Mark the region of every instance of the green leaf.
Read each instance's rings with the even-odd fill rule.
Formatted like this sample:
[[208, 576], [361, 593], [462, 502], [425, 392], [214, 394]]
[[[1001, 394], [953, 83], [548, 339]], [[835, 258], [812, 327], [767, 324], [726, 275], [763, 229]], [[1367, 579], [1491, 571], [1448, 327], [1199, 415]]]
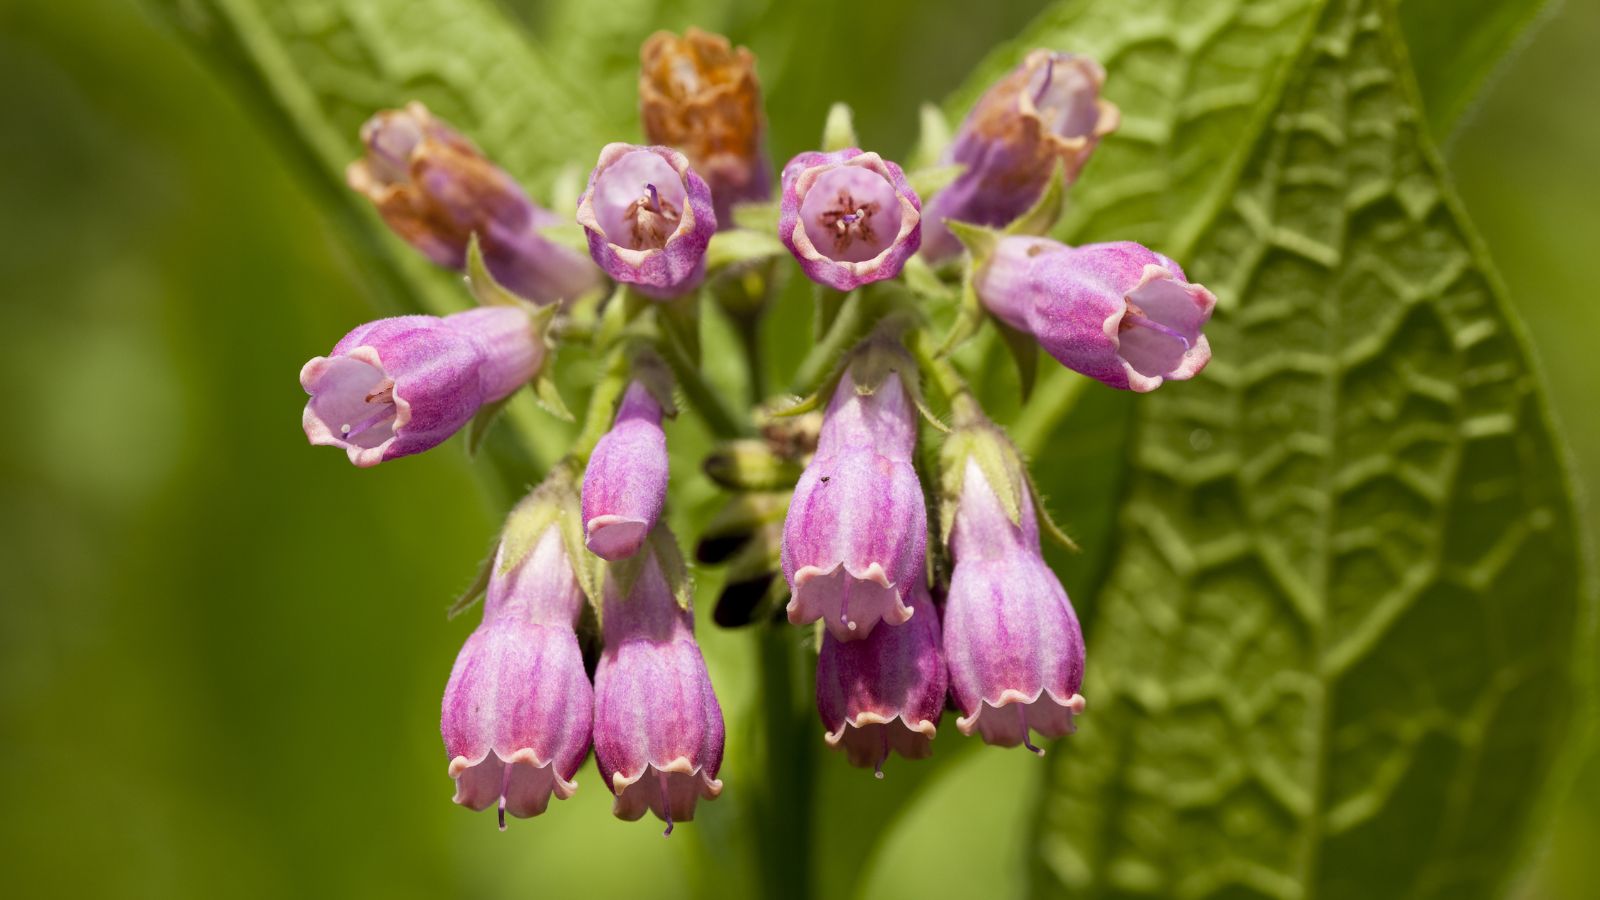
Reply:
[[1529, 26], [1550, 6], [1545, 0], [1402, 0], [1398, 5], [1400, 22], [1434, 137], [1441, 140], [1449, 136], [1493, 72], [1522, 39]]
[[1035, 888], [1047, 896], [1492, 896], [1500, 893], [1582, 710], [1590, 676], [1589, 601], [1564, 468], [1521, 337], [1498, 297], [1495, 277], [1443, 181], [1387, 0], [1330, 0], [1250, 140], [1244, 165], [1181, 259], [1224, 300], [1209, 330], [1215, 358], [1203, 376], [1139, 399], [1129, 482], [1114, 543], [1118, 548], [1091, 635], [1090, 713], [1051, 760], [1035, 858]]

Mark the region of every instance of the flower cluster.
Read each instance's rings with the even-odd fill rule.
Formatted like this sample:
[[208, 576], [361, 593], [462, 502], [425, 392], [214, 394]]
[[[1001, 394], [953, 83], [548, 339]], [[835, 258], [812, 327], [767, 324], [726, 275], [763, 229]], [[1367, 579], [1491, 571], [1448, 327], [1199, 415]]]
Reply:
[[[361, 131], [366, 151], [348, 175], [395, 233], [439, 265], [466, 272], [477, 307], [444, 315], [408, 315], [361, 325], [301, 370], [309, 441], [341, 447], [363, 468], [431, 449], [462, 429], [477, 434], [528, 385], [551, 413], [566, 414], [560, 391], [587, 391], [587, 416], [567, 453], [510, 513], [482, 580], [483, 621], [462, 646], [446, 687], [440, 724], [458, 804], [526, 818], [573, 794], [578, 769], [591, 750], [619, 818], [659, 817], [668, 832], [722, 792], [723, 714], [696, 636], [689, 573], [669, 524], [670, 434], [682, 400], [720, 440], [703, 468], [727, 493], [724, 507], [699, 529], [696, 558], [727, 569], [713, 615], [718, 625], [813, 626], [817, 704], [826, 743], [881, 776], [888, 756], [927, 757], [947, 705], [961, 733], [1012, 748], [1068, 735], [1083, 708], [1084, 641], [1073, 605], [1042, 554], [1041, 533], [1054, 532], [1020, 454], [965, 382], [951, 354], [977, 327], [932, 341], [939, 305], [966, 304], [952, 318], [1030, 338], [1067, 368], [1116, 388], [1142, 392], [1198, 374], [1211, 355], [1203, 330], [1216, 299], [1166, 256], [1131, 242], [1068, 246], [1043, 235], [1054, 222], [1050, 199], [1077, 177], [1119, 115], [1100, 94], [1107, 73], [1087, 58], [1036, 50], [982, 96], [933, 170], [913, 171], [856, 144], [847, 114], [831, 117], [822, 149], [798, 153], [773, 177], [755, 57], [721, 37], [694, 30], [653, 35], [641, 50], [640, 104], [648, 147], [615, 142], [602, 148], [570, 219], [540, 208], [506, 170], [419, 104], [377, 114]], [[701, 299], [714, 298], [741, 324], [759, 323], [785, 250], [816, 288], [817, 334], [790, 396], [766, 394], [758, 328], [747, 328], [750, 402], [735, 404], [699, 372]], [[601, 361], [597, 378], [580, 378], [554, 361], [568, 347]], [[744, 299], [736, 312], [725, 301], [732, 283]]]

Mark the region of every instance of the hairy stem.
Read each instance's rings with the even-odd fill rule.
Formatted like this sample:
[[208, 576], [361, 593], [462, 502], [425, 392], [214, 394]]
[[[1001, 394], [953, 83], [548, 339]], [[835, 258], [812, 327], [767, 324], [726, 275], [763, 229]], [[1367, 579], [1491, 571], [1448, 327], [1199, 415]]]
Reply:
[[780, 624], [759, 626], [761, 721], [766, 767], [762, 793], [755, 805], [758, 852], [764, 897], [805, 900], [811, 896], [813, 863], [811, 845], [817, 739], [811, 720], [808, 685], [802, 675], [808, 671], [808, 650], [791, 628]]

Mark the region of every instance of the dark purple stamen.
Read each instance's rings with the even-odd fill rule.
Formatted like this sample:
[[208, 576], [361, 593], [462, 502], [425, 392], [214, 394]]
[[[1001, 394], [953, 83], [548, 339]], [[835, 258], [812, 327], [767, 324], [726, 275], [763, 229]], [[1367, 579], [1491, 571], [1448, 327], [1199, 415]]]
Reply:
[[662, 214], [658, 190], [654, 184], [648, 183], [645, 185], [650, 197], [650, 206], [652, 210], [658, 214]]

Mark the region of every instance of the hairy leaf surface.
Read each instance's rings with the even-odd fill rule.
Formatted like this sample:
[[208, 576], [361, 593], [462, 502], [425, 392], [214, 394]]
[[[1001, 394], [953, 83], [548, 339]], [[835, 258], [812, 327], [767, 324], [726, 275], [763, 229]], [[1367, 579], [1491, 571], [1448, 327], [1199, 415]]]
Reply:
[[1552, 768], [1575, 724], [1587, 651], [1585, 587], [1562, 464], [1521, 339], [1497, 296], [1493, 274], [1445, 186], [1387, 4], [1379, 0], [1332, 0], [1321, 13], [1223, 205], [1201, 226], [1189, 270], [1222, 298], [1211, 333], [1215, 360], [1201, 378], [1138, 399], [1128, 495], [1120, 510], [1115, 559], [1090, 641], [1089, 716], [1055, 755], [1040, 825], [1034, 884], [1041, 895], [1346, 897], [1491, 895], [1505, 881]]

